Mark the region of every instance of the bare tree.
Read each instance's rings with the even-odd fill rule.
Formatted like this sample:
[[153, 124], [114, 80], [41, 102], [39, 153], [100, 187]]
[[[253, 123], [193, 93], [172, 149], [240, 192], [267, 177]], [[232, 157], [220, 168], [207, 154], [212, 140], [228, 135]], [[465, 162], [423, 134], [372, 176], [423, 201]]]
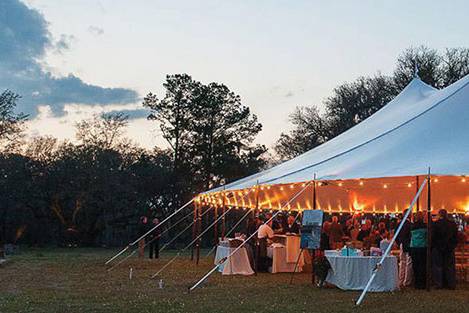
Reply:
[[120, 112], [118, 113], [111, 113], [96, 115], [93, 118], [81, 121], [76, 124], [76, 137], [83, 145], [98, 146], [104, 149], [116, 148], [121, 142], [125, 127], [128, 125], [128, 116]]

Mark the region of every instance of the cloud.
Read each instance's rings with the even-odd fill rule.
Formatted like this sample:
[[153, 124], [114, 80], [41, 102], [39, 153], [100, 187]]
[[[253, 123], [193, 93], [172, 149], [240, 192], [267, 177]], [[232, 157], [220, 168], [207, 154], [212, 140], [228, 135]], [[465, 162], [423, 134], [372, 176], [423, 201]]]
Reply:
[[64, 105], [70, 103], [77, 103], [89, 105], [102, 105], [136, 103], [139, 99], [136, 91], [125, 88], [108, 88], [87, 83], [72, 73], [64, 77], [55, 77], [40, 64], [40, 60], [44, 58], [46, 52], [50, 49], [57, 51], [63, 51], [70, 48], [70, 42], [74, 38], [64, 35], [56, 42], [48, 30], [48, 24], [43, 15], [36, 10], [28, 7], [18, 0], [0, 0], [0, 90], [9, 89], [20, 94], [23, 98], [19, 101], [18, 109], [32, 117], [37, 115], [38, 105], [47, 105], [55, 115], [64, 115]]
[[99, 36], [104, 34], [104, 29], [96, 26], [89, 26], [88, 29], [89, 32], [94, 35]]
[[105, 106], [95, 105], [69, 104], [64, 106], [64, 114], [60, 116], [55, 115], [48, 106], [38, 106], [38, 116], [27, 121], [27, 126], [26, 134], [30, 137], [50, 135], [62, 140], [70, 140], [74, 141], [76, 130], [75, 126], [77, 122], [105, 113], [122, 112], [130, 116], [129, 124], [126, 130], [126, 134], [129, 138], [138, 142], [144, 147], [151, 148], [156, 145], [166, 146], [161, 136], [155, 136], [154, 131], [154, 121], [147, 120], [148, 112], [140, 108], [139, 104], [131, 104], [109, 105]]
[[54, 46], [56, 54], [57, 53], [62, 54], [65, 50], [69, 50], [71, 46], [71, 42], [76, 38], [72, 35], [61, 34], [60, 39], [56, 42]]

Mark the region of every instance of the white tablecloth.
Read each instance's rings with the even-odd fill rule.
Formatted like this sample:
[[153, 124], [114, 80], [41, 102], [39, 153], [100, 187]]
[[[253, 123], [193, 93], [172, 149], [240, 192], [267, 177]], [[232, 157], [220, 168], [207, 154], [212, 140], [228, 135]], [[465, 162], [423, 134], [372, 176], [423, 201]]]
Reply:
[[[255, 274], [251, 267], [247, 253], [245, 247], [241, 247], [234, 255], [229, 258], [222, 264], [218, 267], [218, 271], [225, 275], [250, 275]], [[217, 264], [219, 260], [231, 254], [236, 248], [232, 248], [224, 246], [218, 246], [216, 252], [214, 264]]]
[[[331, 265], [326, 281], [336, 286], [341, 289], [348, 290], [363, 290], [371, 276], [373, 270], [381, 257], [363, 256], [341, 256], [331, 251], [326, 251], [325, 255]], [[370, 287], [369, 291], [392, 291], [398, 289], [398, 271], [397, 258], [393, 256], [387, 256], [381, 268]]]
[[286, 261], [289, 263], [295, 263], [301, 250], [300, 245], [301, 237], [299, 236], [291, 235], [287, 235], [286, 238]]
[[[281, 244], [275, 243], [267, 248], [267, 253], [268, 257], [272, 258], [272, 266], [271, 273], [286, 272], [294, 272], [295, 268], [296, 261], [298, 260], [298, 256], [300, 252], [299, 245], [296, 253], [291, 252], [295, 257], [292, 262], [288, 262], [287, 253], [289, 249], [285, 246]], [[301, 272], [304, 264], [304, 257], [302, 253], [297, 266], [296, 272]]]

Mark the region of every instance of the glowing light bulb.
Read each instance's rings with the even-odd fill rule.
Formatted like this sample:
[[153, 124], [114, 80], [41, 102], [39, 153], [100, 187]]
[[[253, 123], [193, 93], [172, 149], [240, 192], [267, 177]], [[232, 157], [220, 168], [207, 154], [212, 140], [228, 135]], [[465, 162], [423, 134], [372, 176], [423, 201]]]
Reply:
[[343, 185], [343, 183], [339, 182], [338, 185], [340, 187], [344, 186]]
[[270, 185], [268, 186], [267, 187], [268, 190], [272, 188], [271, 187]]
[[438, 178], [435, 178], [434, 181], [435, 183], [439, 181]]
[[466, 182], [466, 178], [464, 176], [461, 180], [461, 182], [465, 183]]
[[294, 188], [294, 184], [291, 184], [290, 187], [290, 189], [293, 189]]
[[359, 184], [361, 186], [365, 185], [364, 184], [363, 181], [360, 181]]
[[280, 189], [282, 192], [284, 190], [283, 186], [281, 186]]
[[412, 185], [411, 183], [408, 183], [407, 186], [408, 187], [410, 188]]
[[383, 188], [387, 189], [389, 187], [387, 186], [389, 185], [385, 184], [384, 183]]

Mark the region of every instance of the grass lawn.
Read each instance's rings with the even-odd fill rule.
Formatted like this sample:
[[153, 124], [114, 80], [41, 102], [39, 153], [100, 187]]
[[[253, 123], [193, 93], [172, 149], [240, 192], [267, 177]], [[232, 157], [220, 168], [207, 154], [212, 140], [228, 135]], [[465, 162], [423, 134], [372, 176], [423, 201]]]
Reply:
[[[159, 289], [157, 280], [150, 280], [149, 276], [158, 270], [172, 255], [166, 254], [158, 261], [132, 259], [111, 272], [107, 272], [103, 262], [116, 251], [112, 250], [78, 248], [80, 249], [38, 249], [24, 250], [19, 254], [12, 257], [8, 263], [0, 267], [0, 313], [26, 312], [207, 312], [341, 312], [426, 312], [469, 312], [469, 284], [459, 285], [457, 291], [437, 290], [429, 292], [410, 289], [393, 293], [369, 294], [360, 309], [353, 306], [359, 292], [346, 292], [334, 288], [318, 289], [312, 286], [310, 280], [310, 273], [296, 275], [293, 285], [289, 285], [290, 274], [261, 274], [257, 276], [241, 277], [222, 276], [218, 273], [213, 274], [205, 285], [189, 295], [186, 288], [204, 275], [212, 266], [212, 258], [203, 258], [199, 267], [190, 262], [188, 257], [181, 258], [167, 269], [163, 275], [165, 285], [164, 289]], [[134, 267], [134, 277], [129, 281], [129, 266]]]

